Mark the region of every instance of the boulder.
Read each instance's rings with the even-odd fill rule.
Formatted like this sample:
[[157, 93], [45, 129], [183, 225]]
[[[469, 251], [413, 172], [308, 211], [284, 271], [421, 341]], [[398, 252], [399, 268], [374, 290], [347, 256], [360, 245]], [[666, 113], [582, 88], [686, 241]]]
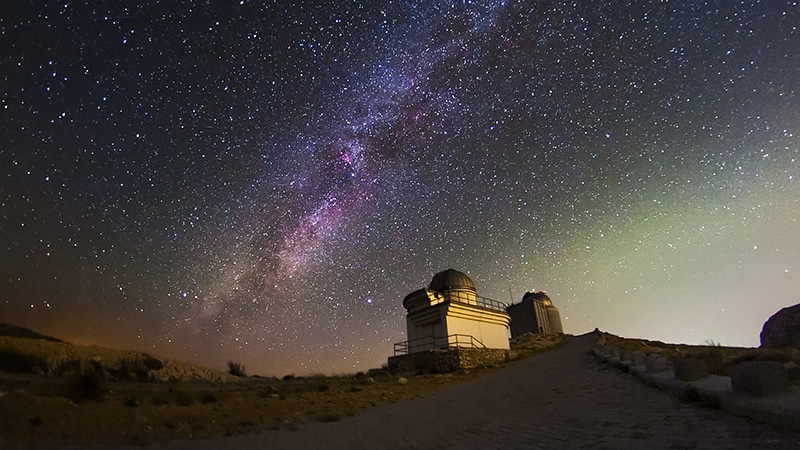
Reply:
[[788, 391], [790, 386], [787, 368], [782, 363], [773, 361], [748, 361], [739, 364], [731, 370], [731, 381], [733, 390], [759, 396], [778, 394]]
[[651, 353], [646, 356], [645, 362], [648, 372], [659, 372], [668, 370], [668, 363], [665, 357], [659, 354], [655, 353]]
[[695, 358], [684, 358], [676, 361], [674, 366], [675, 376], [678, 379], [684, 381], [694, 381], [706, 378], [709, 374], [709, 370], [706, 364], [703, 360]]
[[643, 352], [639, 351], [635, 351], [631, 353], [631, 364], [634, 366], [640, 366], [645, 364], [645, 360], [646, 356]]
[[800, 349], [800, 304], [784, 308], [773, 315], [765, 322], [760, 335], [761, 345], [762, 348], [771, 348], [790, 347]]

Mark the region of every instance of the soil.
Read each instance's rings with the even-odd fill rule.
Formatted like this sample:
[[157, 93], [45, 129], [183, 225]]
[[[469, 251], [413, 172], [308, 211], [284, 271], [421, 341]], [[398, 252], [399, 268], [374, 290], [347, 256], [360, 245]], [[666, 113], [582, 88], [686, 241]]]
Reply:
[[[424, 396], [444, 386], [464, 382], [500, 369], [496, 368], [467, 370], [446, 374], [422, 374], [407, 378], [395, 376], [381, 369], [343, 376], [288, 377], [284, 379], [236, 376], [144, 354], [40, 340], [0, 337], [0, 349], [7, 364], [17, 370], [2, 369], [0, 376], [0, 447], [81, 444], [118, 444], [131, 443], [139, 445], [176, 439], [195, 439], [253, 433], [266, 429], [292, 429], [307, 421], [336, 421], [376, 405]], [[566, 335], [548, 336], [529, 335], [512, 341], [512, 347], [522, 357], [553, 348], [568, 339]], [[143, 361], [154, 359], [162, 365], [148, 362], [148, 368], [143, 368]]]

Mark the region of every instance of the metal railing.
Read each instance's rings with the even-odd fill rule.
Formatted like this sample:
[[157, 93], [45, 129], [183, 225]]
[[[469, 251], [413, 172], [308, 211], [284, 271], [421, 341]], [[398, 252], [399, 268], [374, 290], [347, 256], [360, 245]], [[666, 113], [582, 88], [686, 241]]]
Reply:
[[454, 290], [446, 290], [441, 292], [446, 300], [449, 298], [449, 301], [467, 304], [471, 304], [496, 311], [505, 312], [508, 305], [502, 302], [492, 299], [480, 296], [470, 292]]
[[428, 336], [394, 344], [394, 356], [402, 355], [430, 350], [444, 350], [455, 347], [476, 348], [486, 348], [482, 342], [471, 335], [457, 334], [441, 337]]

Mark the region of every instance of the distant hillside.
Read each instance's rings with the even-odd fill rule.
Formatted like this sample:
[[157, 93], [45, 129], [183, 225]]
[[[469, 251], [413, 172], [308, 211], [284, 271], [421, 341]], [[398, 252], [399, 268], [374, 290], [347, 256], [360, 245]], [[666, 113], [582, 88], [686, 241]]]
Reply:
[[0, 323], [0, 336], [5, 336], [17, 338], [36, 339], [44, 340], [54, 342], [65, 342], [55, 337], [42, 335], [29, 329], [5, 323]]
[[195, 381], [236, 381], [240, 378], [224, 372], [167, 358], [159, 358], [137, 350], [119, 350], [87, 345], [71, 344], [52, 337], [44, 336], [25, 328], [6, 324], [0, 324], [0, 371], [16, 373], [30, 373], [60, 377], [88, 370], [104, 374], [108, 380], [129, 380], [166, 382]]

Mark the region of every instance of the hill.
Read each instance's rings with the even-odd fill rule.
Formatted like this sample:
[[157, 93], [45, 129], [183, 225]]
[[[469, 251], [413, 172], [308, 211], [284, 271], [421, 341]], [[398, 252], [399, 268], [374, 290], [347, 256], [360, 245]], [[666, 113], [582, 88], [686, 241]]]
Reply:
[[54, 337], [42, 335], [27, 328], [0, 322], [0, 336], [4, 336], [18, 338], [37, 339], [55, 342], [65, 342]]
[[2, 333], [0, 333], [0, 370], [13, 373], [28, 373], [58, 377], [62, 377], [89, 371], [98, 373], [107, 381], [123, 381], [128, 380], [165, 382], [196, 381], [205, 381], [220, 382], [231, 381], [237, 378], [227, 373], [171, 359], [157, 357], [143, 352], [132, 350], [125, 351], [93, 346], [73, 344], [20, 327], [3, 324]]

